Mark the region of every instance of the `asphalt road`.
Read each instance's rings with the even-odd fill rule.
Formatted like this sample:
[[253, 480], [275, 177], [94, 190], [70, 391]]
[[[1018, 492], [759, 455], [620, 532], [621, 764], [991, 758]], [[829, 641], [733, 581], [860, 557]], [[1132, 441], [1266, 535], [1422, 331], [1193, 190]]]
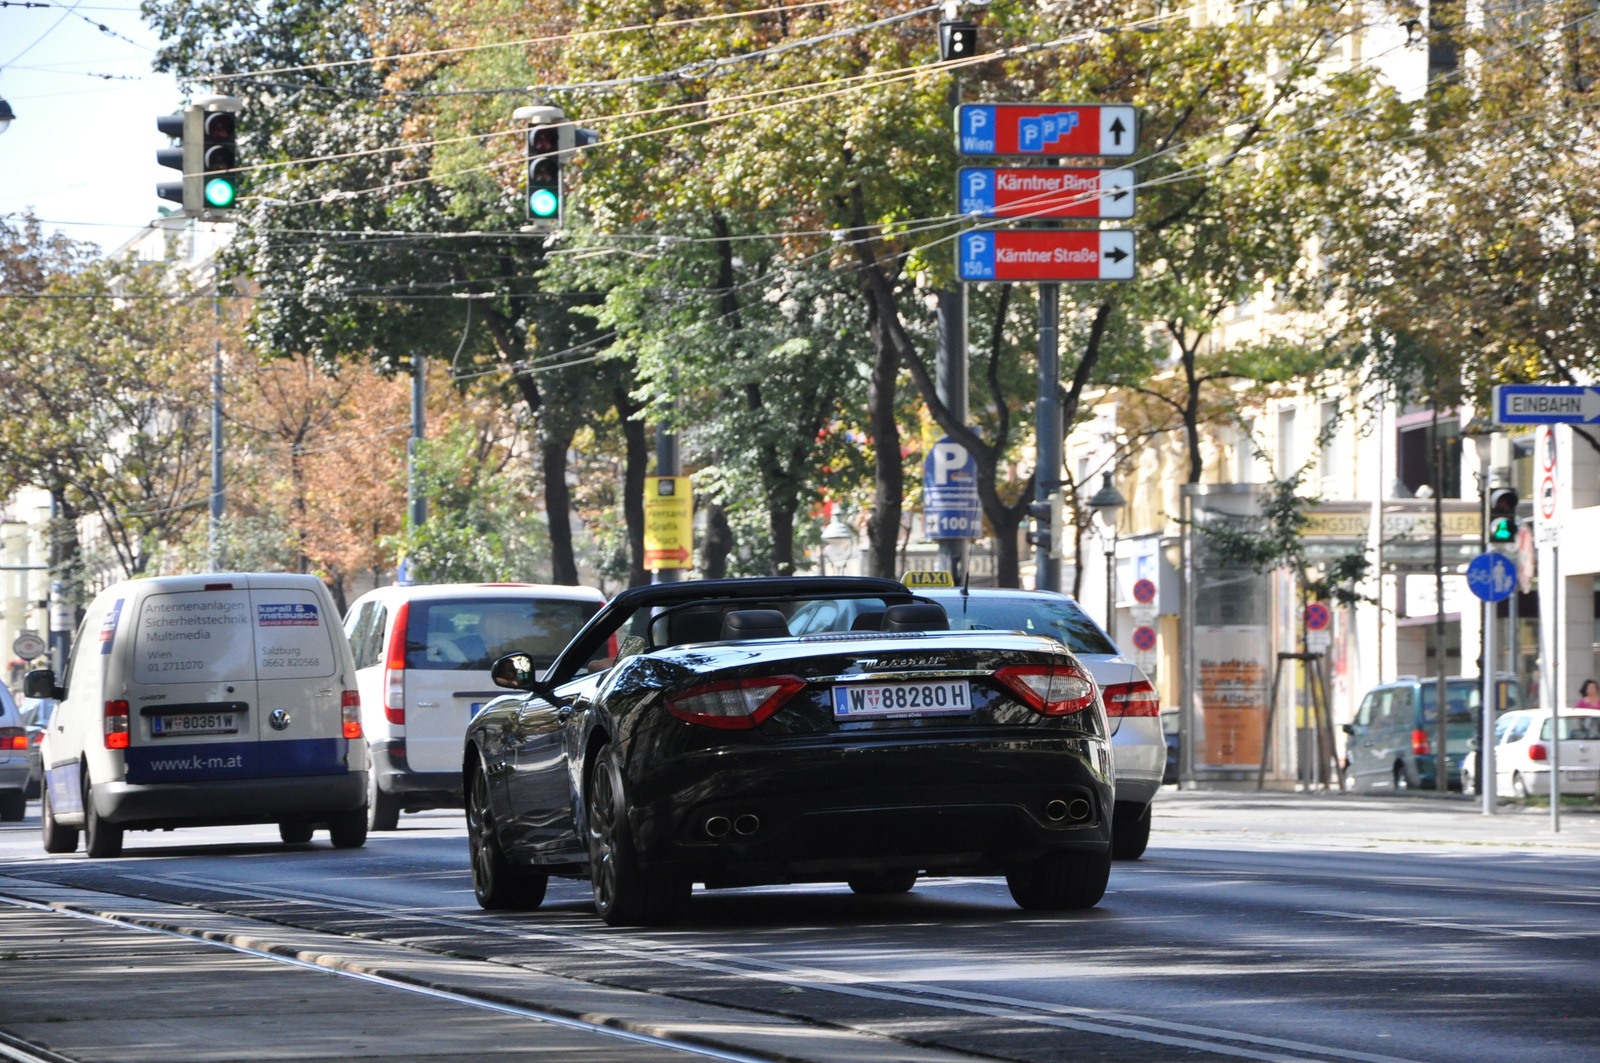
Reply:
[[[913, 1057], [914, 1050], [1026, 1061], [1262, 1060], [1594, 1063], [1600, 1056], [1600, 815], [1573, 813], [1558, 839], [1534, 811], [1486, 819], [1461, 800], [1164, 794], [1146, 859], [1116, 865], [1106, 900], [1092, 912], [1046, 918], [1016, 910], [1001, 880], [926, 879], [903, 898], [857, 898], [841, 885], [696, 892], [686, 923], [668, 930], [618, 931], [593, 916], [586, 883], [555, 880], [540, 912], [490, 916], [473, 905], [458, 812], [404, 816], [400, 832], [373, 836], [360, 852], [279, 844], [273, 827], [129, 835], [126, 856], [114, 862], [44, 856], [33, 829], [0, 829], [0, 894], [107, 907], [81, 890], [137, 898], [152, 918], [315, 935], [292, 945], [303, 956], [338, 943], [388, 949], [419, 971], [438, 970], [485, 960], [537, 1007], [542, 994], [648, 1002], [786, 1023], [768, 1042], [738, 1041], [755, 1058], [836, 1059]], [[10, 1021], [0, 963], [0, 1028], [20, 1032]], [[799, 1035], [805, 1029], [850, 1035], [834, 1042]]]

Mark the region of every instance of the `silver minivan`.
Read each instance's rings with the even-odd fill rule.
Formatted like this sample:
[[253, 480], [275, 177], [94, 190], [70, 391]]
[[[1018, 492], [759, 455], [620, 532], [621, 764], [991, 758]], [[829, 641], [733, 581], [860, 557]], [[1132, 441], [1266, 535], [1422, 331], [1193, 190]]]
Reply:
[[60, 699], [41, 744], [44, 776], [41, 798], [44, 848], [51, 853], [72, 852], [83, 830], [90, 858], [119, 855], [125, 831], [277, 821], [284, 842], [308, 842], [317, 827], [326, 827], [336, 848], [359, 847], [366, 838], [367, 749], [362, 737], [353, 659], [327, 588], [314, 576], [290, 574], [208, 574], [151, 578], [118, 583], [98, 595], [89, 607], [60, 683], [49, 669], [27, 673], [27, 695]]

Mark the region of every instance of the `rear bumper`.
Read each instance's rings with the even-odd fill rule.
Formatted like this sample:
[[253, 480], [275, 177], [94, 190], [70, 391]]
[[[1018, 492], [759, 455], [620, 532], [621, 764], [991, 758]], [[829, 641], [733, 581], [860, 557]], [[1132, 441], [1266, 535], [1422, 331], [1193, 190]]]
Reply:
[[25, 787], [31, 775], [30, 761], [25, 757], [14, 757], [0, 764], [0, 789], [21, 789]]
[[860, 872], [910, 868], [931, 873], [990, 874], [1055, 851], [1107, 852], [1110, 838], [1113, 792], [1105, 744], [1097, 740], [1059, 739], [1036, 749], [1024, 744], [968, 742], [824, 750], [726, 748], [711, 756], [686, 756], [636, 791], [632, 826], [643, 863], [689, 875], [712, 886], [835, 880]]
[[156, 828], [274, 822], [330, 813], [356, 811], [366, 807], [366, 772], [352, 772], [342, 775], [186, 783], [132, 784], [121, 782], [96, 783], [91, 788], [97, 814], [106, 822], [133, 828]]
[[1143, 804], [1152, 800], [1162, 785], [1168, 750], [1159, 717], [1123, 717], [1112, 739], [1112, 747], [1116, 781], [1116, 797], [1119, 802]]
[[405, 762], [403, 745], [380, 742], [370, 745], [372, 768], [376, 775], [378, 789], [383, 793], [397, 797], [409, 808], [463, 807], [462, 777], [460, 772], [420, 772], [409, 769]]

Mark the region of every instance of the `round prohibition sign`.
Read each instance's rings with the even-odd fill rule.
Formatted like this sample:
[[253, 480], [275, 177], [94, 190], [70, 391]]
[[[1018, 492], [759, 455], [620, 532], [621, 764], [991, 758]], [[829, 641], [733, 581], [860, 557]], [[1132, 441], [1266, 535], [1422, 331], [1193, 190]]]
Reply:
[[1156, 632], [1152, 627], [1142, 626], [1135, 629], [1132, 636], [1132, 640], [1135, 648], [1142, 652], [1147, 652], [1154, 649], [1157, 637]]
[[1331, 620], [1331, 614], [1327, 606], [1320, 602], [1314, 602], [1307, 605], [1305, 612], [1305, 621], [1307, 629], [1311, 631], [1320, 631], [1327, 628]]
[[1148, 604], [1154, 600], [1157, 590], [1155, 583], [1149, 579], [1145, 578], [1137, 581], [1134, 585], [1132, 591], [1135, 600], [1142, 604]]

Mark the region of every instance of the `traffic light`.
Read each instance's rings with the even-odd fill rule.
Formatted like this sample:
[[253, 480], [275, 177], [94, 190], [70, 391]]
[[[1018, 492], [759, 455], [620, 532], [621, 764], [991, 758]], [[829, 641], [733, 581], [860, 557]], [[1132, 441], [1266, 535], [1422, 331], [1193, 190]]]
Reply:
[[202, 119], [203, 135], [203, 178], [202, 191], [204, 204], [211, 210], [227, 210], [234, 206], [238, 197], [239, 186], [236, 113], [216, 109], [205, 114]]
[[562, 161], [560, 155], [560, 124], [533, 125], [527, 132], [527, 202], [529, 221], [537, 226], [542, 225], [552, 229], [559, 227], [562, 214]]
[[1052, 528], [1053, 505], [1050, 499], [1030, 501], [1028, 508], [1028, 515], [1034, 526], [1028, 533], [1027, 540], [1031, 546], [1041, 546], [1049, 548], [1053, 545]]
[[977, 28], [974, 22], [963, 19], [949, 18], [939, 22], [938, 27], [941, 60], [946, 62], [967, 57], [976, 54], [978, 49]]
[[225, 220], [237, 202], [240, 188], [238, 141], [238, 117], [243, 102], [234, 97], [208, 96], [194, 101], [177, 114], [157, 117], [157, 129], [179, 143], [157, 151], [157, 161], [162, 165], [182, 170], [183, 181], [157, 183], [158, 197], [181, 204], [186, 217]]
[[1518, 495], [1515, 489], [1508, 487], [1492, 488], [1489, 495], [1489, 516], [1488, 539], [1491, 544], [1510, 544], [1516, 540], [1518, 523], [1517, 519]]
[[526, 186], [525, 199], [529, 221], [524, 231], [551, 232], [561, 228], [565, 214], [564, 163], [571, 159], [579, 147], [585, 147], [598, 142], [600, 136], [593, 130], [580, 128], [567, 120], [563, 109], [549, 106], [531, 106], [517, 109], [512, 117], [531, 123], [526, 132]]

